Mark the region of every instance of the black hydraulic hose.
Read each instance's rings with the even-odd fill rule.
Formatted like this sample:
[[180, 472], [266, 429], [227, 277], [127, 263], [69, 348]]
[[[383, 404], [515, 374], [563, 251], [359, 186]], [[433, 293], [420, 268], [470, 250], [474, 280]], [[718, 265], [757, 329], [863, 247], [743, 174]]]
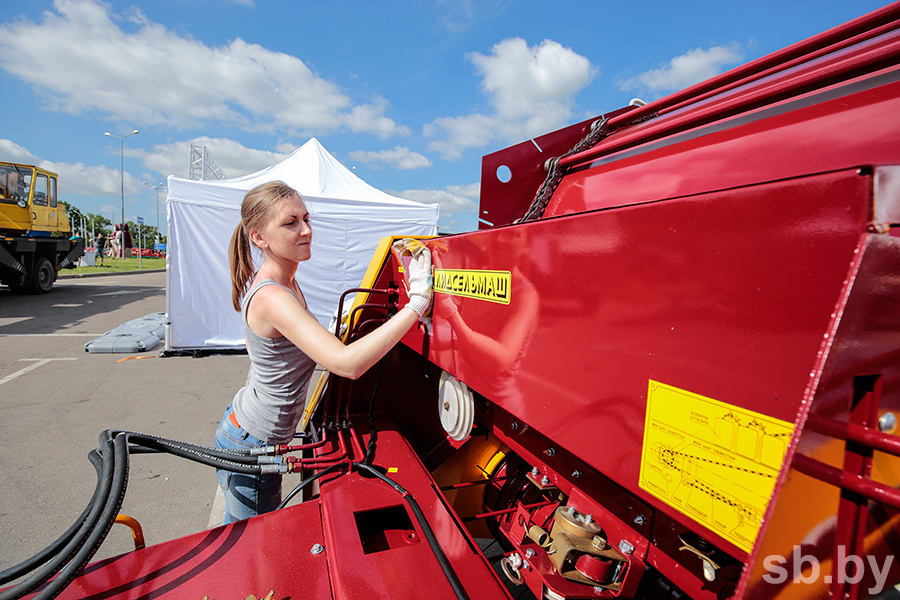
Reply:
[[259, 465], [244, 464], [211, 456], [200, 450], [208, 450], [201, 447], [180, 446], [175, 444], [168, 444], [164, 442], [142, 434], [127, 433], [129, 441], [137, 441], [140, 446], [157, 450], [194, 461], [208, 466], [243, 474], [257, 475], [272, 472], [278, 469], [279, 465], [265, 465], [265, 467], [274, 467], [274, 469], [265, 468]]
[[[278, 464], [244, 464], [258, 462], [261, 457], [249, 456], [247, 452], [215, 449], [139, 433], [106, 429], [100, 436], [100, 449], [91, 450], [88, 456], [97, 471], [97, 484], [90, 501], [75, 523], [55, 541], [40, 552], [19, 564], [0, 572], [0, 586], [31, 573], [27, 578], [0, 592], [0, 600], [16, 600], [34, 591], [59, 573], [55, 579], [41, 590], [35, 599], [46, 600], [59, 594], [91, 559], [105, 539], [115, 520], [125, 495], [130, 454], [164, 452], [216, 468], [252, 475], [277, 472], [283, 468]], [[324, 474], [327, 470], [311, 478], [306, 484]]]
[[379, 371], [374, 384], [368, 410], [369, 439], [367, 445], [366, 454], [363, 460], [363, 464], [370, 465], [374, 459], [377, 441], [377, 431], [375, 427], [374, 412], [374, 406], [376, 395], [384, 368], [386, 357], [383, 357], [380, 362]]
[[159, 442], [159, 443], [194, 449], [208, 454], [229, 460], [233, 460], [237, 458], [242, 459], [251, 455], [251, 449], [223, 449], [207, 447], [194, 444], [187, 442], [165, 438], [153, 435], [135, 432], [124, 432], [128, 434], [130, 443]]
[[341, 462], [333, 465], [301, 481], [283, 500], [278, 506], [277, 509], [285, 508], [292, 498], [309, 484], [321, 477], [338, 469], [349, 466], [348, 462]]
[[113, 440], [114, 448], [114, 470], [111, 492], [106, 501], [97, 526], [92, 530], [84, 544], [76, 554], [52, 581], [35, 596], [33, 600], [48, 600], [56, 597], [81, 571], [90, 561], [105, 539], [114, 523], [123, 502], [126, 490], [129, 468], [129, 460], [127, 448], [127, 435], [119, 433]]
[[352, 463], [355, 468], [365, 470], [383, 481], [395, 489], [409, 505], [427, 540], [438, 562], [457, 598], [461, 600], [468, 600], [469, 598], [463, 586], [437, 540], [432, 530], [414, 497], [403, 487], [383, 474], [375, 468], [365, 463]]
[[61, 550], [77, 533], [98, 496], [100, 488], [100, 482], [103, 462], [102, 455], [95, 449], [88, 453], [88, 458], [95, 467], [97, 474], [97, 484], [90, 500], [81, 514], [69, 529], [53, 542], [33, 556], [12, 567], [0, 571], [0, 587], [32, 571], [49, 560]]
[[139, 445], [129, 448], [132, 453], [139, 449], [143, 451], [151, 450], [169, 452], [168, 448], [176, 448], [217, 459], [244, 464], [258, 464], [259, 460], [258, 456], [251, 456], [248, 450], [238, 450], [232, 451], [202, 446], [140, 433], [128, 432], [128, 439], [130, 443]]
[[105, 438], [106, 431], [100, 437], [102, 451], [102, 471], [98, 479], [98, 486], [89, 508], [89, 513], [81, 524], [76, 535], [67, 542], [65, 546], [53, 560], [49, 561], [23, 581], [0, 592], [0, 600], [15, 600], [29, 593], [44, 583], [52, 577], [76, 554], [98, 522], [103, 508], [109, 496], [113, 478], [115, 462], [114, 457], [114, 447], [112, 439]]

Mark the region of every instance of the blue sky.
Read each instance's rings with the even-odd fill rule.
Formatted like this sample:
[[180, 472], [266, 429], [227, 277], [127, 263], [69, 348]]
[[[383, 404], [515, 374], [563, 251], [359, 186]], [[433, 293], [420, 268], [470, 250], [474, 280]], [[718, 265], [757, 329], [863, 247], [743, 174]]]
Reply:
[[[120, 215], [120, 141], [103, 133], [141, 132], [125, 140], [124, 175], [126, 219], [157, 223], [156, 192], [141, 183], [162, 184], [168, 175], [188, 177], [190, 144], [205, 144], [229, 178], [254, 172], [281, 159], [314, 136], [339, 160], [380, 190], [417, 201], [441, 203], [441, 232], [475, 230], [482, 155], [626, 105], [634, 96], [650, 101], [884, 6], [868, 0], [638, 2], [576, 1], [561, 3], [510, 0], [328, 1], [274, 0], [58, 0], [0, 1], [0, 85], [4, 115], [0, 129], [0, 160], [38, 164], [60, 173], [60, 198], [88, 212]], [[160, 194], [161, 229], [165, 232], [164, 189]]]

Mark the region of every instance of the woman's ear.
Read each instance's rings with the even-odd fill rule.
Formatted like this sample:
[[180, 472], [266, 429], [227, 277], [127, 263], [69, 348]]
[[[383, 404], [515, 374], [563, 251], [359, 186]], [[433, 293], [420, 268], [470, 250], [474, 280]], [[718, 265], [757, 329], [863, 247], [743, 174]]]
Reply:
[[269, 246], [265, 240], [257, 229], [251, 229], [248, 234], [250, 241], [257, 247], [261, 249], [265, 249]]

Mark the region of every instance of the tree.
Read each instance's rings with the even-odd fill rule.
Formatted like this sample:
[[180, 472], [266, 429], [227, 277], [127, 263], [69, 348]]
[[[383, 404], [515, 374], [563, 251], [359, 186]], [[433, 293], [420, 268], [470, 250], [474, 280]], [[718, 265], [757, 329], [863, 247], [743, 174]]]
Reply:
[[[153, 249], [156, 242], [156, 237], [159, 232], [155, 226], [146, 224], [141, 225], [132, 221], [128, 221], [128, 226], [132, 239], [133, 246], [136, 250], [139, 246], [148, 249]], [[159, 238], [159, 243], [165, 243], [165, 237], [160, 235]]]
[[[73, 235], [77, 231], [87, 238], [92, 235], [96, 236], [102, 230], [108, 238], [112, 233], [112, 225], [111, 220], [99, 214], [89, 213], [83, 213], [79, 208], [74, 205], [64, 201], [58, 203], [66, 209]], [[83, 221], [85, 231], [81, 233], [82, 223]]]
[[95, 235], [99, 234], [101, 229], [108, 238], [112, 232], [112, 221], [100, 214], [88, 213], [85, 216], [88, 221], [93, 222], [94, 232]]

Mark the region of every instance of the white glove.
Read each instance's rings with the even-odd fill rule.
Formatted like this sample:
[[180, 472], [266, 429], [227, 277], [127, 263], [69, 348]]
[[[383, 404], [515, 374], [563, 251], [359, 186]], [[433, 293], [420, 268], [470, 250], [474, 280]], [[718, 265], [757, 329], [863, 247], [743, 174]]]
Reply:
[[433, 290], [431, 253], [426, 246], [417, 251], [412, 258], [407, 271], [407, 278], [409, 285], [408, 293], [409, 301], [406, 306], [410, 307], [421, 317], [425, 315], [431, 305]]

